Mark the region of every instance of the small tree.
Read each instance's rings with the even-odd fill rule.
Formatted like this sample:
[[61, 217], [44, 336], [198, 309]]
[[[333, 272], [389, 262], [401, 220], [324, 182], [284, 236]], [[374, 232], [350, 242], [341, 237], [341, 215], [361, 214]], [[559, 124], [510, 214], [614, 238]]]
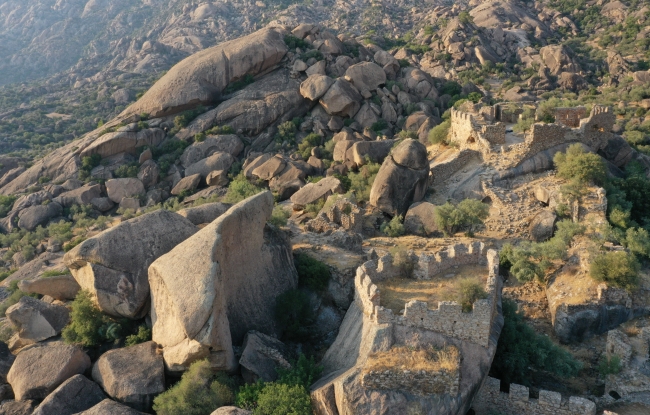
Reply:
[[103, 339], [99, 331], [105, 323], [103, 315], [100, 310], [96, 307], [89, 292], [82, 290], [77, 295], [71, 305], [70, 324], [64, 328], [62, 335], [65, 341], [69, 343], [79, 344], [85, 347], [91, 347], [99, 345]]
[[597, 281], [601, 281], [622, 288], [632, 291], [636, 289], [638, 285], [638, 273], [640, 268], [640, 264], [632, 254], [622, 251], [615, 251], [598, 254], [593, 260], [590, 266], [590, 275]]
[[390, 237], [397, 237], [401, 236], [405, 234], [405, 228], [403, 224], [403, 217], [400, 215], [396, 215], [389, 222], [385, 222], [380, 226], [380, 231], [384, 233]]
[[462, 306], [463, 312], [471, 312], [473, 308], [473, 304], [478, 300], [487, 298], [487, 294], [482, 286], [477, 280], [471, 278], [467, 278], [458, 281], [458, 290], [459, 292], [457, 300]]
[[248, 181], [248, 179], [241, 173], [233, 179], [229, 186], [226, 194], [224, 198], [224, 202], [234, 204], [246, 199], [254, 195], [263, 191], [263, 189]]
[[258, 407], [253, 410], [253, 415], [312, 415], [311, 402], [310, 396], [305, 387], [298, 385], [291, 386], [283, 384], [272, 383], [265, 386], [259, 395], [257, 403]]
[[428, 134], [428, 139], [430, 144], [438, 144], [443, 143], [448, 144], [448, 137], [451, 123], [450, 120], [445, 120], [440, 124], [431, 129]]
[[567, 179], [575, 179], [582, 183], [593, 182], [597, 184], [604, 183], [606, 176], [606, 168], [599, 155], [586, 152], [581, 144], [574, 144], [567, 148], [566, 153], [557, 153], [554, 157], [554, 162], [556, 166], [558, 176]]
[[323, 291], [328, 285], [331, 275], [330, 268], [324, 263], [304, 253], [298, 253], [294, 255], [294, 262], [299, 278], [299, 284], [312, 290], [317, 291]]
[[604, 356], [599, 363], [598, 370], [601, 376], [605, 377], [611, 374], [616, 374], [620, 373], [622, 369], [621, 360], [618, 355], [613, 355], [610, 357]]
[[310, 327], [314, 321], [313, 313], [308, 296], [302, 291], [298, 289], [294, 289], [286, 292], [277, 297], [276, 301], [275, 314], [276, 320], [283, 331], [286, 338], [291, 340], [300, 341], [309, 339], [311, 332]]

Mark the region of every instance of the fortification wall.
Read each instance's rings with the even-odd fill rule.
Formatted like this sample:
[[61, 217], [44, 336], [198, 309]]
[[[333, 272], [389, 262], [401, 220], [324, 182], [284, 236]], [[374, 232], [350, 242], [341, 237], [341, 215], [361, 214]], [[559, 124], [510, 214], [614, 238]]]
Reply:
[[622, 368], [626, 368], [629, 366], [633, 353], [632, 346], [627, 343], [627, 336], [619, 330], [616, 329], [608, 331], [607, 338], [606, 348], [607, 356], [611, 359], [614, 355], [619, 357]]
[[[496, 250], [489, 250], [486, 255], [487, 259], [488, 276], [485, 290], [488, 298], [475, 301], [471, 312], [463, 313], [461, 304], [454, 302], [438, 302], [437, 309], [429, 309], [427, 302], [411, 301], [406, 304], [404, 316], [396, 316], [393, 311], [380, 305], [380, 292], [375, 283], [398, 276], [398, 269], [392, 266], [392, 258], [389, 254], [376, 261], [369, 261], [358, 268], [355, 280], [355, 300], [367, 316], [378, 324], [397, 324], [421, 328], [488, 347], [492, 322], [495, 316], [499, 293], [501, 289], [501, 279], [499, 275], [499, 258]], [[440, 272], [458, 265], [486, 263], [483, 254], [485, 249], [482, 243], [478, 242], [469, 245], [457, 244], [433, 255], [425, 256], [426, 271], [419, 270], [420, 275], [432, 276], [434, 271]]]
[[472, 407], [477, 415], [489, 415], [496, 412], [505, 415], [596, 415], [596, 404], [588, 399], [578, 397], [562, 398], [560, 393], [540, 389], [538, 399], [531, 399], [527, 387], [511, 383], [509, 393], [500, 392], [500, 380], [488, 376], [475, 399]]
[[577, 107], [561, 107], [555, 109], [555, 122], [562, 125], [566, 126], [570, 128], [578, 128], [580, 125], [580, 121], [587, 116], [587, 112], [585, 106], [579, 106]]
[[482, 126], [482, 137], [488, 141], [491, 145], [498, 144], [505, 144], [506, 125], [500, 122], [495, 124]]
[[450, 141], [464, 148], [468, 142], [476, 141], [478, 138], [478, 134], [472, 114], [453, 109], [450, 109], [451, 116], [450, 137]]
[[581, 141], [595, 150], [599, 149], [605, 146], [612, 135], [611, 131], [616, 119], [615, 116], [610, 107], [594, 105], [590, 114], [589, 118], [583, 119], [580, 122]]
[[433, 180], [433, 185], [440, 184], [442, 183], [451, 177], [459, 170], [472, 160], [473, 158], [480, 159], [480, 154], [478, 151], [466, 149], [459, 152], [455, 157], [448, 161], [434, 165], [431, 169]]
[[459, 393], [460, 379], [460, 372], [457, 370], [453, 372], [442, 371], [433, 373], [433, 372], [418, 371], [414, 372], [407, 370], [386, 370], [384, 371], [370, 371], [362, 375], [362, 383], [365, 388], [372, 389], [397, 390], [404, 390], [417, 395], [426, 396], [434, 394], [440, 395], [447, 394], [455, 397]]

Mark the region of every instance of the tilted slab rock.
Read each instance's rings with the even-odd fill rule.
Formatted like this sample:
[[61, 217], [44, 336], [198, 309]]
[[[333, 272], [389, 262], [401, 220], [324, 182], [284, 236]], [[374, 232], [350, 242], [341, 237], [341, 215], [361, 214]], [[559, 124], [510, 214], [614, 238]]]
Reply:
[[51, 219], [61, 215], [63, 212], [62, 206], [55, 202], [52, 202], [45, 205], [32, 206], [26, 209], [22, 210], [19, 214], [18, 226], [22, 229], [32, 231], [40, 225], [44, 226]]
[[106, 399], [86, 411], [81, 412], [75, 415], [144, 415], [144, 413], [136, 410], [129, 407], [116, 402], [109, 399]]
[[206, 178], [210, 172], [217, 170], [228, 170], [234, 161], [235, 160], [229, 153], [217, 152], [195, 163], [186, 168], [185, 173], [186, 176], [191, 176], [196, 174], [200, 174], [202, 178]]
[[244, 148], [244, 144], [238, 136], [233, 134], [227, 134], [229, 135], [208, 136], [203, 142], [197, 142], [186, 148], [180, 158], [181, 162], [184, 167], [188, 167], [193, 164], [217, 152], [223, 152], [228, 153], [234, 157], [238, 156]]
[[105, 353], [97, 360], [92, 370], [92, 377], [106, 392], [112, 398], [137, 410], [150, 411], [154, 397], [165, 391], [164, 368], [162, 356], [157, 349], [158, 347], [155, 342], [150, 341], [138, 345], [112, 350]]
[[331, 176], [322, 179], [316, 183], [309, 183], [302, 188], [297, 192], [291, 196], [290, 200], [294, 205], [294, 210], [298, 210], [303, 209], [306, 205], [317, 202], [322, 199], [325, 199], [334, 193], [343, 193], [340, 181], [336, 178]]
[[357, 113], [361, 106], [362, 97], [352, 84], [342, 79], [337, 79], [320, 100], [320, 104], [324, 107], [328, 114], [333, 115], [352, 117]]
[[426, 147], [418, 141], [410, 139], [406, 139], [398, 145], [384, 161], [373, 183], [370, 194], [370, 204], [390, 215], [405, 215], [410, 205], [414, 202], [421, 201], [426, 192], [428, 185], [429, 170]]
[[106, 186], [108, 197], [115, 203], [120, 203], [124, 197], [128, 198], [145, 194], [145, 189], [143, 183], [139, 179], [133, 178], [120, 178], [118, 179], [111, 179], [106, 182]]
[[49, 304], [45, 302], [31, 297], [25, 296], [17, 303], [7, 309], [6, 315], [9, 320], [17, 329], [17, 333], [21, 340], [33, 343], [45, 340], [52, 337], [57, 336], [68, 323], [70, 318], [68, 309], [62, 305]]
[[140, 318], [148, 312], [149, 286], [147, 275], [147, 268], [155, 260], [195, 233], [197, 229], [191, 222], [179, 215], [162, 209], [124, 222], [97, 235], [83, 242], [65, 255], [64, 262], [80, 286], [94, 295], [99, 307], [103, 312], [117, 317]]
[[180, 210], [176, 213], [186, 218], [195, 225], [210, 223], [230, 209], [233, 205], [221, 203], [207, 203], [199, 206]]
[[272, 194], [267, 191], [251, 197], [235, 205], [213, 222], [155, 261], [148, 270], [152, 296], [153, 340], [164, 347], [163, 352], [168, 369], [177, 371], [186, 369], [192, 361], [207, 355], [215, 368], [232, 370], [237, 366], [231, 344], [240, 344], [247, 331], [256, 330], [272, 335], [278, 331], [273, 317], [276, 297], [297, 285], [297, 274], [294, 267], [290, 247], [282, 235], [265, 223], [271, 216], [274, 204]]
[[32, 415], [34, 408], [36, 402], [32, 400], [23, 401], [5, 400], [0, 405], [0, 413], [4, 415]]
[[267, 382], [271, 382], [277, 380], [277, 368], [280, 367], [286, 369], [292, 367], [287, 359], [287, 348], [282, 342], [277, 339], [256, 331], [252, 331], [246, 334], [242, 348], [243, 348], [242, 355], [239, 361], [242, 368], [242, 375], [247, 383], [254, 383], [260, 380]]
[[71, 275], [58, 275], [60, 276], [45, 277], [32, 280], [22, 280], [18, 282], [18, 288], [22, 291], [29, 294], [34, 294], [47, 295], [62, 301], [74, 299], [81, 287]]
[[90, 359], [86, 353], [78, 347], [58, 342], [54, 342], [31, 346], [18, 354], [8, 374], [7, 379], [13, 390], [17, 400], [36, 399], [43, 399], [65, 381], [75, 375], [85, 372], [90, 366]]
[[32, 415], [72, 415], [85, 410], [89, 409], [104, 400], [106, 396], [98, 385], [82, 375], [75, 375], [62, 384], [49, 395], [43, 401], [36, 409]]
[[386, 82], [386, 74], [382, 68], [376, 64], [371, 62], [360, 62], [362, 63], [355, 64], [346, 69], [345, 75], [359, 91], [365, 90], [372, 91]]
[[308, 99], [313, 101], [317, 100], [323, 96], [334, 83], [334, 80], [328, 76], [324, 75], [316, 74], [310, 76], [304, 81], [300, 84], [300, 92], [302, 96]]
[[53, 199], [53, 201], [58, 203], [64, 207], [69, 207], [75, 204], [89, 204], [92, 200], [101, 196], [101, 186], [98, 184], [91, 185], [82, 187], [65, 192]]
[[138, 132], [111, 132], [102, 135], [80, 153], [81, 158], [95, 154], [99, 154], [103, 159], [120, 153], [135, 153], [136, 148], [145, 146], [154, 147], [159, 145], [164, 139], [166, 135], [164, 131], [157, 128], [142, 130]]
[[263, 29], [244, 37], [203, 50], [183, 60], [170, 69], [167, 74], [149, 89], [142, 98], [125, 110], [119, 117], [125, 117], [133, 114], [148, 113], [152, 118], [168, 115], [199, 104], [208, 104], [220, 98], [222, 90], [230, 83], [242, 78], [247, 74], [256, 75], [278, 64], [288, 51], [283, 39], [286, 32], [280, 28], [273, 27]]

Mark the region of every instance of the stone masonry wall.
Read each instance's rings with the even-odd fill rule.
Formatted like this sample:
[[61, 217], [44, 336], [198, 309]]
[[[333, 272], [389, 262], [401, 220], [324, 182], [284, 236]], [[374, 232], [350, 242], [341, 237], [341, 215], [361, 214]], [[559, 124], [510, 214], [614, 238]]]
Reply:
[[570, 128], [578, 128], [580, 125], [580, 120], [586, 117], [587, 113], [585, 106], [579, 106], [577, 107], [563, 107], [555, 109], [555, 123], [561, 124]]
[[[461, 304], [447, 301], [439, 302], [437, 309], [429, 309], [427, 302], [413, 300], [406, 304], [404, 316], [396, 316], [393, 311], [380, 305], [380, 292], [375, 283], [398, 276], [399, 270], [392, 266], [392, 258], [389, 254], [376, 261], [369, 261], [358, 268], [355, 280], [355, 300], [366, 315], [378, 324], [397, 324], [422, 328], [488, 347], [491, 326], [496, 313], [496, 307], [501, 286], [501, 278], [499, 274], [499, 262], [498, 253], [494, 250], [488, 250], [487, 255], [488, 277], [485, 290], [488, 295], [486, 299], [476, 301], [471, 312], [463, 313]], [[485, 249], [482, 243], [478, 242], [469, 245], [457, 244], [431, 256], [425, 256], [426, 271], [418, 270], [420, 276], [432, 277], [433, 272], [441, 272], [452, 267], [460, 265], [484, 263], [483, 253]], [[419, 262], [423, 261], [422, 255]]]
[[470, 161], [474, 158], [480, 158], [480, 153], [473, 150], [466, 149], [461, 151], [452, 159], [441, 163], [435, 164], [431, 169], [433, 180], [433, 185], [440, 184], [442, 183], [451, 177]]
[[489, 415], [496, 412], [506, 415], [596, 415], [596, 405], [590, 400], [579, 397], [571, 397], [567, 399], [563, 399], [560, 393], [540, 389], [538, 399], [530, 399], [529, 394], [529, 389], [525, 386], [514, 384], [510, 384], [510, 393], [500, 392], [500, 380], [488, 377], [475, 398], [472, 407], [477, 415]]
[[633, 354], [632, 347], [627, 342], [627, 335], [616, 329], [608, 331], [607, 336], [606, 350], [608, 358], [610, 358], [615, 355], [619, 357], [622, 368], [627, 368], [629, 365]]
[[459, 391], [460, 379], [458, 370], [451, 372], [443, 371], [434, 373], [422, 371], [412, 372], [407, 370], [403, 371], [389, 370], [383, 371], [370, 371], [363, 374], [362, 383], [365, 388], [372, 389], [397, 390], [404, 390], [417, 395], [425, 396], [435, 394], [440, 395], [447, 394], [455, 397]]
[[505, 124], [499, 122], [495, 124], [483, 124], [479, 123], [475, 116], [469, 113], [453, 109], [451, 109], [451, 129], [450, 127], [451, 142], [456, 144], [462, 150], [469, 149], [481, 152], [490, 152], [493, 144], [505, 144], [505, 139], [506, 129]]

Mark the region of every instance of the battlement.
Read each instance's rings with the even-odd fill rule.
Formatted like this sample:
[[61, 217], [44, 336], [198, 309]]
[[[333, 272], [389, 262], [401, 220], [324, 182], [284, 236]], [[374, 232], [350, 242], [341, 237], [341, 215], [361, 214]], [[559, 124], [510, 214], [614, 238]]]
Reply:
[[504, 123], [486, 123], [485, 117], [481, 114], [476, 115], [455, 109], [451, 109], [451, 118], [450, 141], [456, 144], [462, 150], [468, 149], [483, 152], [487, 152], [491, 151], [491, 146], [495, 144], [504, 144], [505, 140], [506, 128]]
[[[399, 276], [399, 269], [393, 266], [393, 258], [389, 255], [384, 256], [375, 261], [369, 261], [358, 268], [355, 280], [355, 300], [367, 316], [378, 324], [397, 324], [422, 328], [488, 347], [493, 319], [495, 315], [501, 281], [499, 274], [499, 258], [496, 250], [489, 250], [484, 257], [485, 247], [481, 242], [469, 244], [455, 244], [433, 255], [421, 255], [417, 268], [416, 275], [426, 278], [458, 265], [481, 264], [487, 262], [488, 276], [485, 290], [487, 294], [487, 298], [476, 301], [473, 305], [471, 312], [463, 312], [461, 304], [455, 302], [439, 301], [436, 309], [429, 309], [428, 303], [414, 300], [405, 303], [404, 316], [396, 316], [393, 311], [380, 305], [381, 295], [376, 283]], [[424, 271], [420, 264], [424, 264]]]
[[579, 106], [577, 107], [561, 107], [555, 109], [555, 122], [570, 128], [576, 128], [580, 126], [580, 121], [587, 116], [587, 112], [585, 106]]
[[472, 407], [477, 415], [488, 415], [496, 412], [506, 415], [519, 415], [523, 414], [540, 415], [596, 415], [596, 404], [588, 399], [578, 397], [570, 397], [566, 399], [559, 393], [540, 389], [538, 399], [530, 398], [529, 388], [515, 384], [510, 384], [509, 393], [500, 392], [500, 380], [488, 376], [474, 400]]

